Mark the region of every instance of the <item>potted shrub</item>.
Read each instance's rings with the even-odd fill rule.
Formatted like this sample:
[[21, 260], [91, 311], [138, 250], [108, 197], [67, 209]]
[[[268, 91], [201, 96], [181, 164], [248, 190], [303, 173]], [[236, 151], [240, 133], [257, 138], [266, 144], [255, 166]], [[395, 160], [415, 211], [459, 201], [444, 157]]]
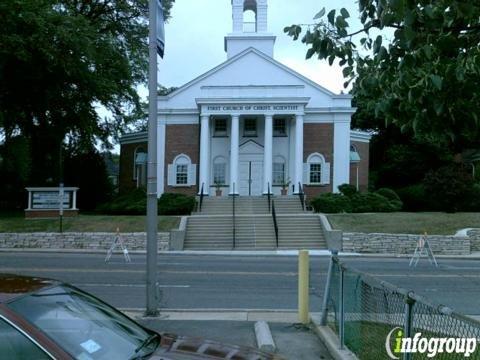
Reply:
[[287, 195], [288, 192], [288, 188], [291, 182], [289, 178], [288, 180], [284, 181], [283, 185], [282, 183], [281, 195], [283, 196]]
[[216, 196], [222, 196], [222, 184], [219, 182], [215, 182]]

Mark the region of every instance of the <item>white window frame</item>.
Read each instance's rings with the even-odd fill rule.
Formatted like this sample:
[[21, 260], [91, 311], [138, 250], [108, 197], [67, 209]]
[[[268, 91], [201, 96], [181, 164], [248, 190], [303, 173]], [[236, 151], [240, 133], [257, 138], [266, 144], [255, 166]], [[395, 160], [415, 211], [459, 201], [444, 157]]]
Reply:
[[133, 162], [133, 180], [135, 180], [135, 182], [138, 178], [138, 166], [136, 163], [136, 161], [138, 153], [144, 153], [148, 155], [147, 151], [145, 150], [143, 146], [137, 146], [134, 151]]
[[[214, 135], [212, 136], [219, 137], [228, 137], [228, 123], [226, 118], [217, 118], [213, 119]], [[217, 121], [221, 121], [225, 123], [225, 130], [220, 130], [222, 131], [217, 130]]]
[[[325, 158], [322, 154], [318, 153], [313, 153], [308, 156], [307, 161], [304, 165], [304, 184], [309, 185], [317, 186], [326, 185], [330, 184], [331, 167], [330, 163], [326, 162]], [[311, 182], [312, 169], [312, 165], [320, 166], [320, 182]]]
[[[275, 186], [282, 186], [285, 184], [287, 177], [287, 168], [285, 159], [281, 156], [276, 156], [273, 161], [272, 168], [272, 185]], [[276, 165], [282, 165], [283, 167], [283, 172], [282, 181], [280, 182], [275, 181], [276, 179], [276, 173], [280, 173], [279, 172], [275, 170]]]
[[[256, 118], [246, 118], [244, 119], [243, 130], [243, 137], [257, 137], [258, 135], [258, 122]], [[253, 121], [255, 125], [255, 130], [248, 130], [246, 129], [247, 121]]]
[[[168, 165], [168, 174], [167, 178], [168, 182], [168, 186], [175, 187], [190, 187], [196, 185], [196, 164], [192, 164], [191, 160], [189, 156], [185, 154], [181, 154], [176, 156], [172, 163]], [[183, 169], [181, 175], [186, 174], [187, 178], [186, 183], [179, 183], [178, 181], [180, 173], [179, 174], [179, 169]], [[184, 170], [186, 166], [186, 171]]]
[[226, 158], [222, 156], [218, 156], [213, 160], [212, 173], [212, 178], [211, 176], [212, 181], [212, 185], [215, 185], [216, 181], [215, 182], [216, 172], [216, 165], [223, 165], [224, 167], [224, 172], [223, 177], [224, 175], [224, 181], [220, 184], [224, 186], [228, 185], [227, 184], [228, 176], [228, 163]]
[[[287, 120], [284, 118], [274, 118], [273, 121], [273, 136], [278, 137], [286, 137], [287, 135]], [[276, 130], [275, 128], [277, 123], [278, 126], [278, 122], [282, 121], [283, 123], [283, 127], [282, 131]]]

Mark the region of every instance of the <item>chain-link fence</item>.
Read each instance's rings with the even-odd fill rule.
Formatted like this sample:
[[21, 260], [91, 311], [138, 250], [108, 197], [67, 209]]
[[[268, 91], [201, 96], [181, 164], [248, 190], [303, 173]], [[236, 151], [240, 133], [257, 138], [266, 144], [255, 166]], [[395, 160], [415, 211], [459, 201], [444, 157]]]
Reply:
[[[322, 315], [322, 325], [327, 325], [338, 335], [341, 347], [345, 346], [361, 360], [370, 360], [396, 358], [407, 359], [465, 359], [465, 352], [455, 353], [457, 349], [468, 349], [467, 338], [474, 339], [477, 344], [480, 339], [480, 322], [454, 312], [445, 306], [435, 305], [422, 297], [356, 270], [340, 261], [335, 255], [330, 262]], [[468, 359], [480, 359], [480, 343], [476, 351], [470, 355]], [[416, 352], [401, 351], [401, 347], [410, 348], [407, 339], [411, 340], [410, 349], [417, 348]], [[385, 344], [390, 333], [389, 347]], [[446, 338], [455, 338], [455, 342], [450, 341]], [[414, 343], [416, 333], [421, 333], [417, 338]], [[431, 341], [432, 337], [440, 339]], [[418, 352], [426, 347], [424, 352]], [[450, 352], [454, 344], [454, 351]], [[389, 355], [387, 348], [391, 351]]]

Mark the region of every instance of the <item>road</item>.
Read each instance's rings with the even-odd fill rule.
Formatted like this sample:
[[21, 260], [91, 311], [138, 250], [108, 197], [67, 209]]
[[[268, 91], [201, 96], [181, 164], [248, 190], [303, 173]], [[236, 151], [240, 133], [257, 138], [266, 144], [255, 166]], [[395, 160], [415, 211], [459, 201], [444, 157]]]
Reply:
[[[289, 256], [222, 256], [185, 254], [181, 255], [159, 255], [158, 273], [161, 295], [161, 308], [166, 309], [275, 309], [282, 310], [295, 309], [297, 305], [297, 258]], [[71, 254], [9, 252], [0, 254], [0, 272], [6, 272], [54, 278], [71, 283], [95, 295], [117, 307], [125, 309], [143, 309], [145, 305], [145, 255], [132, 255], [132, 263], [126, 264], [120, 255], [114, 256], [109, 264], [104, 263], [104, 255], [79, 253]], [[415, 270], [408, 267], [408, 259], [349, 257], [343, 260], [360, 270], [407, 289], [412, 290], [436, 302], [447, 305], [464, 314], [480, 315], [480, 260], [439, 260], [440, 268], [434, 269], [424, 259]], [[311, 257], [311, 311], [320, 311], [328, 264], [328, 257]]]

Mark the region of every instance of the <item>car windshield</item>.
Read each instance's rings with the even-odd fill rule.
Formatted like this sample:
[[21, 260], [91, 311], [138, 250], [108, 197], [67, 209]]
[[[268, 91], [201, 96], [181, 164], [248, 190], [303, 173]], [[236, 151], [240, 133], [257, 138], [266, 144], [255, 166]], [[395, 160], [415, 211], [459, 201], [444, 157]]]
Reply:
[[44, 290], [21, 298], [10, 303], [10, 307], [48, 335], [76, 359], [83, 360], [116, 359], [130, 359], [153, 352], [158, 345], [158, 337], [152, 336], [153, 332], [149, 332], [111, 307], [89, 295], [74, 288], [63, 285]]

